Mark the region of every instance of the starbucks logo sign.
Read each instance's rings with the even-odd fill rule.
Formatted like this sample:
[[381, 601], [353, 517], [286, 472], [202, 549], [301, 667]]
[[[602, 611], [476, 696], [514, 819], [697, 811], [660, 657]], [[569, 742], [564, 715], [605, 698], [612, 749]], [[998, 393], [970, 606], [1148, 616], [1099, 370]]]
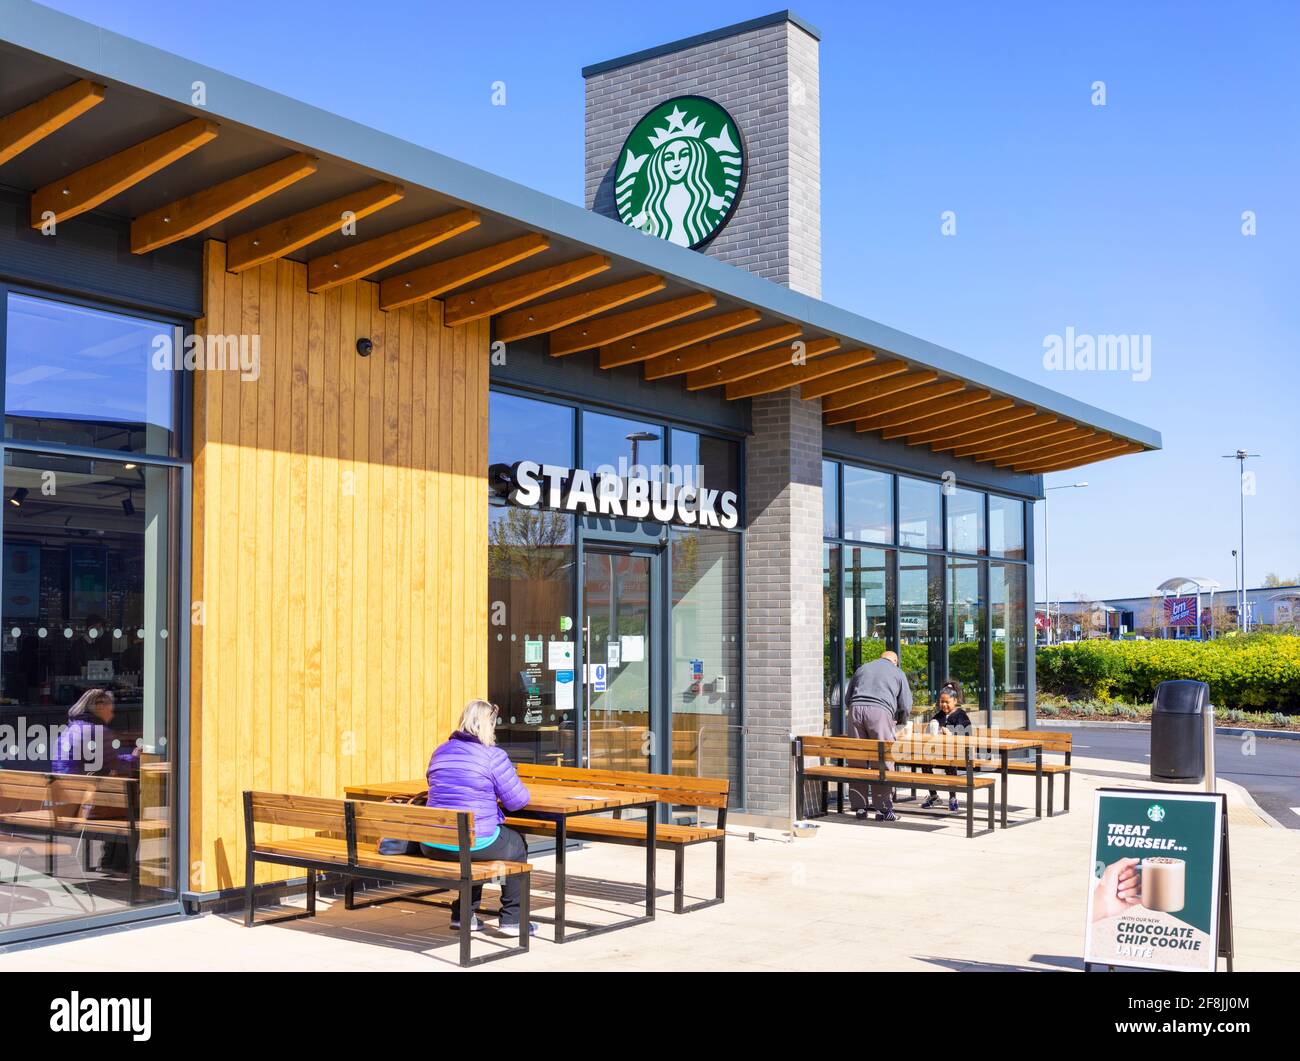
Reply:
[[657, 105], [638, 122], [625, 142], [616, 164], [615, 197], [619, 217], [624, 223], [646, 233], [686, 247], [697, 248], [710, 240], [723, 227], [736, 207], [745, 179], [745, 154], [738, 127], [728, 112], [714, 101], [698, 96], [681, 96]]

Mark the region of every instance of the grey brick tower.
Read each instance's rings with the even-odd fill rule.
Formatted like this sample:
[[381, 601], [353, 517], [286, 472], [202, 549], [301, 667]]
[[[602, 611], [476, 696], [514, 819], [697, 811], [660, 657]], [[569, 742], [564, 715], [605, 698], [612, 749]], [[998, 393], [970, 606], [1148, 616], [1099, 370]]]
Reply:
[[[615, 218], [612, 171], [625, 138], [642, 115], [670, 97], [691, 94], [709, 97], [727, 109], [738, 124], [746, 146], [748, 173], [742, 197], [731, 220], [701, 252], [818, 298], [821, 290], [819, 82], [819, 34], [789, 12], [781, 12], [586, 68], [585, 202], [592, 210]], [[789, 734], [822, 732], [821, 402], [803, 402], [795, 391], [753, 399], [747, 456], [745, 760], [746, 809], [755, 820], [782, 821], [791, 813]]]

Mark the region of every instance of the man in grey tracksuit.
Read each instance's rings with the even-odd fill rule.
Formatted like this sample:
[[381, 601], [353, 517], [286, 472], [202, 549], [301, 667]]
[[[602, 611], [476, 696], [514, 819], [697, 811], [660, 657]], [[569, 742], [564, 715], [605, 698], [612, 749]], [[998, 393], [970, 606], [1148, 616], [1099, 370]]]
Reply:
[[[894, 741], [896, 733], [896, 714], [905, 718], [910, 714], [912, 703], [910, 686], [899, 666], [898, 655], [892, 651], [885, 651], [880, 657], [861, 666], [853, 675], [848, 684], [844, 701], [848, 732], [850, 737]], [[879, 821], [898, 820], [893, 810], [892, 786], [854, 782], [849, 787], [850, 804], [861, 818], [867, 814], [867, 796], [869, 791]], [[893, 762], [886, 762], [886, 769], [893, 770]]]

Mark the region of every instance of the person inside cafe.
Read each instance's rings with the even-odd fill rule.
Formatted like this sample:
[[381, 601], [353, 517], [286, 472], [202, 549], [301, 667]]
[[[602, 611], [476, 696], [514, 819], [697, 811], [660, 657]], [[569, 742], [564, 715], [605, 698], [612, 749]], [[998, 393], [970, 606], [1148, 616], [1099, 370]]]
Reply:
[[111, 727], [115, 711], [115, 702], [112, 692], [102, 688], [90, 688], [68, 710], [69, 725], [61, 728], [56, 741], [50, 770], [57, 774], [135, 776], [138, 766], [137, 750], [134, 746], [122, 747]]
[[[471, 856], [472, 861], [527, 861], [525, 838], [504, 824], [504, 812], [520, 811], [531, 798], [505, 751], [496, 745], [495, 730], [499, 708], [487, 701], [475, 699], [466, 704], [456, 731], [433, 752], [427, 772], [427, 806], [473, 812], [475, 833]], [[499, 924], [501, 931], [519, 931], [523, 876], [511, 875], [502, 879]], [[425, 857], [451, 862], [459, 859], [458, 846], [423, 843]], [[471, 928], [477, 929], [482, 885], [472, 886]], [[463, 914], [456, 899], [451, 906], [451, 928], [459, 929]], [[530, 922], [529, 935], [537, 935], [537, 924]]]
[[[929, 728], [932, 733], [960, 736], [970, 736], [972, 725], [968, 715], [961, 706], [963, 699], [963, 688], [957, 680], [948, 680], [940, 689], [936, 711], [929, 721]], [[939, 800], [938, 791], [931, 789], [928, 797], [922, 804], [923, 809], [932, 808]], [[950, 793], [948, 805], [951, 812], [959, 811], [959, 802], [955, 793]], [[944, 769], [948, 775], [956, 775], [957, 769], [951, 766]], [[933, 772], [927, 766], [925, 772]]]
[[[876, 659], [865, 663], [855, 671], [847, 686], [844, 703], [849, 733], [852, 738], [895, 741], [897, 723], [908, 720], [912, 706], [911, 690], [907, 679], [899, 667], [899, 657], [894, 651], [886, 650]], [[868, 793], [876, 812], [875, 821], [897, 821], [898, 817], [893, 808], [892, 785], [868, 784], [865, 792], [862, 785], [855, 783], [849, 786], [850, 800], [859, 804], [855, 809], [856, 816], [861, 819], [868, 817], [867, 799]], [[893, 764], [886, 761], [885, 770], [893, 770]]]

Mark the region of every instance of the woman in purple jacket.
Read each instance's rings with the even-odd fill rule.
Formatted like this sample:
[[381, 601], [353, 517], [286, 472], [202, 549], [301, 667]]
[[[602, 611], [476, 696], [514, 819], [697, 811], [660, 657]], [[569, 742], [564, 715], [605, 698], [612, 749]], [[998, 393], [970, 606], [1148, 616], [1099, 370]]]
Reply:
[[[457, 731], [433, 752], [428, 769], [428, 806], [473, 812], [476, 832], [471, 858], [475, 861], [527, 861], [527, 850], [523, 836], [504, 825], [504, 811], [517, 811], [529, 803], [530, 795], [504, 750], [495, 745], [496, 706], [484, 700], [473, 700], [465, 707]], [[512, 874], [501, 883], [501, 910], [499, 924], [502, 931], [518, 931], [522, 878]], [[455, 860], [459, 857], [456, 845], [422, 844], [425, 856], [440, 860]], [[477, 914], [483, 886], [475, 885], [472, 890], [472, 928], [478, 928]], [[458, 899], [451, 906], [451, 927], [459, 929], [461, 913]], [[530, 922], [530, 934], [536, 935], [537, 925]]]

